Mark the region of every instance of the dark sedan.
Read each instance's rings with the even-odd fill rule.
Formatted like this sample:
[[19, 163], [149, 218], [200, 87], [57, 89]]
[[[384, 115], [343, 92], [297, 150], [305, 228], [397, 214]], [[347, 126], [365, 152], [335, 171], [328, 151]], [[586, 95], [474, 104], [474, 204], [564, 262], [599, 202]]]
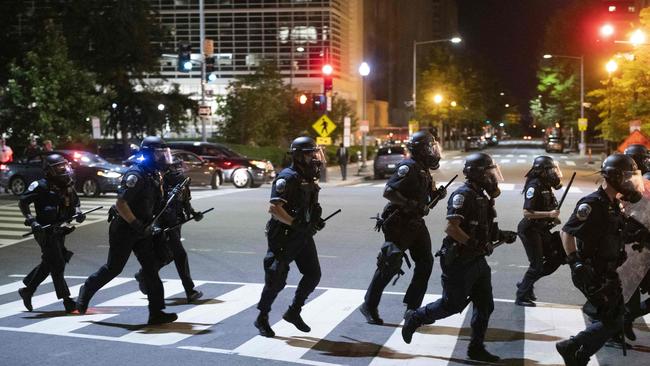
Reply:
[[377, 155], [374, 161], [374, 175], [375, 179], [381, 179], [385, 176], [395, 172], [397, 164], [407, 156], [407, 150], [402, 146], [390, 146], [378, 148]]
[[97, 196], [102, 193], [117, 191], [124, 170], [122, 166], [109, 163], [98, 155], [83, 151], [69, 150], [62, 150], [50, 152], [42, 152], [28, 159], [4, 165], [0, 169], [0, 185], [4, 187], [16, 195], [21, 194], [28, 187], [30, 183], [45, 176], [42, 168], [44, 156], [55, 153], [61, 154], [69, 161], [74, 172], [75, 184], [75, 189], [86, 196]]

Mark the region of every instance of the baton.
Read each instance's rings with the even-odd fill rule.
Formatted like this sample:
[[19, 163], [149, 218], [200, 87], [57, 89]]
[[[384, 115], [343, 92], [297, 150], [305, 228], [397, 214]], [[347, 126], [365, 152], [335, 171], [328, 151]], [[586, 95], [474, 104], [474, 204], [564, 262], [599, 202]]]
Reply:
[[325, 218], [324, 217], [323, 222], [327, 221], [328, 220], [342, 211], [343, 210], [339, 209], [337, 210]]
[[[54, 224], [49, 224], [41, 227], [42, 231], [51, 227], [60, 225], [66, 222], [70, 222], [78, 217], [83, 216], [81, 215], [86, 215], [93, 212], [103, 208], [103, 206], [99, 206], [97, 207], [89, 210], [78, 214], [73, 215], [69, 220], [65, 220]], [[30, 231], [24, 234], [22, 234], [22, 237], [26, 237], [33, 234], [33, 231], [30, 230]]]
[[561, 206], [562, 206], [569, 191], [572, 185], [576, 175], [576, 172], [574, 171], [570, 180], [565, 190], [558, 205], [557, 210], [560, 210]]
[[[186, 223], [195, 219], [196, 215], [193, 215], [193, 216], [185, 220], [170, 227], [164, 229], [163, 232], [165, 233], [169, 231], [177, 228], [181, 226]], [[208, 213], [213, 210], [214, 210], [214, 207], [201, 212], [199, 213], [204, 214]]]

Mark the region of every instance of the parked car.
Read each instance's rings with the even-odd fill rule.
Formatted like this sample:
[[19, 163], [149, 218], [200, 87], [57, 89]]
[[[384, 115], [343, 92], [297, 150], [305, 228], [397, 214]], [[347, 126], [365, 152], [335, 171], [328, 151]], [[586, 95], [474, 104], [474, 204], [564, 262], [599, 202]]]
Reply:
[[564, 144], [562, 138], [556, 136], [550, 135], [552, 136], [547, 137], [545, 144], [545, 151], [548, 153], [553, 152], [557, 152], [562, 153], [564, 150]]
[[374, 162], [373, 169], [375, 179], [382, 179], [386, 175], [392, 174], [395, 172], [397, 164], [407, 156], [407, 150], [402, 146], [397, 145], [395, 146], [388, 146], [379, 148]]
[[203, 159], [214, 163], [223, 171], [223, 181], [232, 183], [236, 188], [253, 187], [257, 187], [273, 179], [275, 175], [274, 168], [270, 161], [262, 160], [252, 159], [240, 154], [221, 144], [204, 142], [186, 141], [171, 141], [166, 144], [173, 149], [178, 149], [188, 151], [200, 156]]
[[468, 136], [465, 141], [464, 147], [464, 151], [476, 150], [480, 150], [484, 149], [487, 143], [486, 142], [484, 137], [482, 136]]
[[50, 152], [42, 152], [28, 159], [0, 166], [0, 185], [14, 194], [18, 195], [24, 192], [31, 182], [45, 177], [45, 173], [42, 168], [44, 156], [55, 153], [63, 155], [70, 163], [74, 173], [75, 189], [85, 196], [97, 196], [102, 193], [111, 192], [116, 192], [125, 168], [108, 162], [98, 155], [89, 152], [74, 150], [59, 150]]

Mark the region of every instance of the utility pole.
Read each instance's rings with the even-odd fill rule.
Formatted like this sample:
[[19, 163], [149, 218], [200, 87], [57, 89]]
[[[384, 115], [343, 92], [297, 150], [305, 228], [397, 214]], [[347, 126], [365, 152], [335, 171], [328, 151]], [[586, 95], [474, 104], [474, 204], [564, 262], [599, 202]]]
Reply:
[[[205, 17], [204, 0], [199, 0], [199, 7], [200, 29], [200, 59], [199, 57], [201, 68], [200, 84], [201, 86], [201, 106], [205, 106], [205, 90], [206, 74], [205, 51]], [[201, 125], [202, 141], [207, 143], [206, 121], [207, 117], [200, 116], [201, 121]]]

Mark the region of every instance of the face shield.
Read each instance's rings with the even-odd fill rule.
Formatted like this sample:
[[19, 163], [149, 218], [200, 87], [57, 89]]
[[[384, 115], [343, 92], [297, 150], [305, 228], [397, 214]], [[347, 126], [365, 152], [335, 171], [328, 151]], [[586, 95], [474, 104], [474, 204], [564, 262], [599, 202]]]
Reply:
[[172, 164], [173, 160], [170, 148], [156, 148], [153, 152], [153, 157], [156, 165], [160, 170]]
[[559, 166], [558, 162], [554, 161], [553, 164], [554, 165], [552, 168], [548, 168], [548, 174], [549, 182], [554, 189], [558, 190], [563, 187], [561, 182], [563, 177], [563, 174]]
[[426, 161], [426, 165], [431, 169], [435, 170], [439, 168], [439, 164], [441, 156], [440, 147], [437, 141], [433, 141], [426, 145], [425, 144]]
[[492, 198], [497, 198], [500, 194], [500, 190], [498, 186], [499, 183], [504, 182], [504, 179], [498, 164], [495, 164], [485, 170], [484, 183], [483, 187], [488, 194]]
[[73, 178], [73, 172], [70, 164], [66, 161], [60, 163], [53, 165], [49, 167], [50, 173], [52, 177], [58, 185], [66, 186], [71, 185], [73, 181], [72, 176]]
[[614, 187], [619, 193], [621, 200], [629, 202], [634, 203], [638, 202], [642, 197], [644, 192], [644, 184], [641, 172], [639, 169], [634, 171], [627, 171], [623, 172], [621, 181], [618, 186], [619, 187]]
[[311, 179], [319, 179], [322, 166], [325, 164], [326, 160], [325, 154], [321, 147], [315, 147], [315, 148], [303, 151], [301, 151], [299, 157], [299, 161], [295, 162], [301, 172], [306, 178]]

